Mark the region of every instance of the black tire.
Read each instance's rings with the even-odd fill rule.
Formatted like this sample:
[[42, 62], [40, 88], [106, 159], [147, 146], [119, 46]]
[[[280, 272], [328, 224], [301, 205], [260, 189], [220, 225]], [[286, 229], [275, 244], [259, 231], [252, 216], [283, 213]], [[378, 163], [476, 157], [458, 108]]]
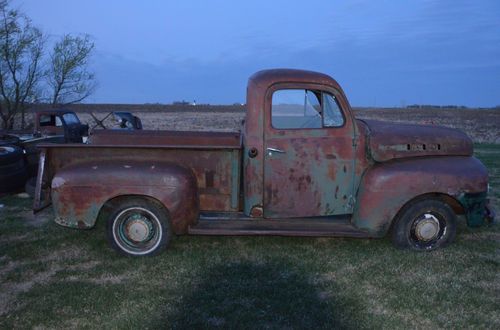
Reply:
[[23, 159], [19, 159], [19, 160], [9, 164], [0, 166], [0, 176], [5, 177], [12, 175], [12, 173], [17, 172], [19, 169], [26, 168], [26, 165], [24, 160]]
[[128, 198], [115, 203], [107, 220], [107, 238], [110, 246], [121, 254], [129, 256], [147, 256], [156, 255], [166, 249], [171, 240], [172, 232], [168, 214], [164, 208], [160, 204], [141, 198]]
[[393, 225], [391, 234], [393, 243], [398, 248], [410, 249], [420, 251], [430, 251], [447, 245], [453, 241], [456, 235], [456, 216], [451, 207], [447, 204], [439, 200], [433, 199], [424, 199], [413, 202], [403, 209], [395, 220]]
[[22, 192], [27, 177], [25, 164], [23, 163], [18, 164], [14, 164], [17, 166], [7, 173], [0, 172], [0, 193], [5, 193]]
[[17, 145], [20, 143], [20, 139], [16, 136], [7, 134], [5, 135], [0, 135], [0, 146], [13, 145]]
[[0, 166], [2, 166], [9, 165], [18, 161], [23, 158], [23, 153], [22, 149], [16, 146], [12, 145], [3, 145], [5, 146], [0, 146]]

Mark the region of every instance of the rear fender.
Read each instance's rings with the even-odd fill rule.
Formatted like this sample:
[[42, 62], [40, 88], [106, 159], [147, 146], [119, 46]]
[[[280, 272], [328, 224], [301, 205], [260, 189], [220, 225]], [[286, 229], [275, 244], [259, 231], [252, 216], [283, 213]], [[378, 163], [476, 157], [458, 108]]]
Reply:
[[[486, 168], [480, 161], [473, 157], [427, 157], [425, 158], [416, 158], [376, 164], [365, 173], [361, 181], [357, 196], [357, 201], [352, 220], [354, 226], [367, 231], [375, 237], [380, 237], [386, 234], [393, 220], [401, 208], [410, 201], [421, 195], [434, 194], [449, 196], [460, 202], [464, 195], [485, 192], [487, 188], [488, 177]], [[466, 209], [466, 205], [461, 204]]]
[[61, 168], [54, 176], [51, 185], [51, 194], [53, 206], [56, 214], [56, 222], [62, 225], [75, 228], [90, 228], [94, 226], [101, 209], [106, 202], [120, 196], [146, 196], [158, 201], [167, 209], [174, 232], [180, 234], [187, 232], [188, 225], [196, 223], [199, 211], [198, 191], [195, 177], [191, 170], [173, 163], [129, 161], [130, 162], [94, 162], [82, 163]]

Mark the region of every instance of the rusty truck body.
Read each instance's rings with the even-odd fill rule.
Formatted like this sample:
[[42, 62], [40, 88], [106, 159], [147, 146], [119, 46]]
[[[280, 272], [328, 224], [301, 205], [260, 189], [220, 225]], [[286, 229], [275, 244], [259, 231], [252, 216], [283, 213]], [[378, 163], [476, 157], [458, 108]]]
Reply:
[[241, 132], [115, 131], [96, 131], [86, 144], [42, 145], [34, 209], [38, 210], [52, 203], [57, 223], [68, 227], [85, 229], [92, 228], [99, 217], [107, 220], [107, 236], [112, 247], [126, 255], [144, 255], [155, 254], [166, 248], [173, 234], [330, 236], [379, 238], [390, 234], [396, 246], [418, 250], [431, 250], [449, 243], [455, 237], [457, 214], [464, 214], [469, 226], [478, 226], [493, 215], [487, 204], [488, 176], [485, 166], [473, 156], [473, 143], [463, 132], [449, 128], [357, 120], [342, 89], [335, 80], [324, 74], [302, 70], [278, 69], [261, 71], [250, 77], [247, 90], [247, 113]]

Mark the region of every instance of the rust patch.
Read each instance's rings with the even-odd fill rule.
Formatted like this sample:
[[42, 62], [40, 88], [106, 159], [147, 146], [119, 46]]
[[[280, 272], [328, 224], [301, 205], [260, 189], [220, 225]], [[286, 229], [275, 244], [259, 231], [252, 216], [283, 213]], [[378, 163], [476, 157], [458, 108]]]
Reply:
[[214, 187], [214, 179], [215, 171], [211, 170], [205, 172], [205, 185], [207, 188], [211, 188]]

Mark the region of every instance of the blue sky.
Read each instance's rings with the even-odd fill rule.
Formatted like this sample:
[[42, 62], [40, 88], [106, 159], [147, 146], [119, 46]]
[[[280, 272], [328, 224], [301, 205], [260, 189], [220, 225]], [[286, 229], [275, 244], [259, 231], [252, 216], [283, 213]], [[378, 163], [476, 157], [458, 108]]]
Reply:
[[98, 0], [75, 1], [55, 0], [13, 0], [12, 5], [28, 14], [34, 23], [50, 35], [50, 41], [65, 33], [89, 33], [94, 39], [97, 48], [91, 63], [100, 85], [88, 102], [111, 103], [168, 103], [182, 99], [201, 103], [224, 104], [244, 102], [247, 78], [254, 72], [266, 68], [284, 67], [308, 69], [324, 72], [336, 78], [354, 106], [397, 106], [413, 104], [451, 104], [486, 107], [500, 105], [500, 1], [427, 0], [387, 1], [353, 0], [349, 1], [311, 0], [307, 1], [224, 1]]

